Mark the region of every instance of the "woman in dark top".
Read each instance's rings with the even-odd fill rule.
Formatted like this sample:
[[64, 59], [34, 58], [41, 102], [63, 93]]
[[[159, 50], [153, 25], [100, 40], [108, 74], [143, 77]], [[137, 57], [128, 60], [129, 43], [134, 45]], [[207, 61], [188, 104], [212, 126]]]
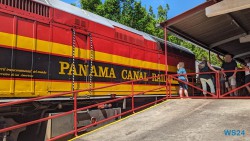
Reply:
[[[205, 97], [207, 94], [207, 84], [209, 85], [211, 93], [215, 93], [215, 90], [214, 85], [212, 79], [212, 75], [210, 74], [201, 74], [199, 75], [203, 90], [204, 90], [203, 93]], [[219, 71], [215, 70], [207, 60], [204, 56], [202, 59], [202, 61], [199, 65], [199, 71], [202, 72], [212, 72], [209, 70], [212, 70], [216, 72], [217, 72]]]

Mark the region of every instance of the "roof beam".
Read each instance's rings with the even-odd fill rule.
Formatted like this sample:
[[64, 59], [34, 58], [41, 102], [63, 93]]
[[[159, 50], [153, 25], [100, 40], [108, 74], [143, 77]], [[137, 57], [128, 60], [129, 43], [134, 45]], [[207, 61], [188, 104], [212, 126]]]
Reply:
[[210, 0], [206, 2], [200, 5], [199, 5], [196, 7], [187, 11], [168, 20], [161, 23], [159, 24], [163, 27], [171, 26], [172, 25], [182, 20], [186, 19], [192, 15], [203, 10], [207, 7], [212, 5], [216, 3], [217, 1]]
[[202, 47], [204, 49], [208, 51], [210, 50], [211, 51], [215, 53], [215, 54], [219, 54], [223, 55], [221, 54], [225, 54], [228, 52], [221, 51], [217, 49], [218, 50], [210, 49], [209, 50], [209, 46], [207, 44], [203, 43], [200, 41], [196, 40], [192, 37], [191, 37], [188, 35], [184, 33], [178, 31], [177, 29], [167, 27], [169, 28], [166, 29], [168, 29], [170, 33], [179, 38], [185, 41], [187, 41], [196, 46]]
[[244, 34], [240, 34], [229, 38], [218, 42], [214, 43], [209, 46], [209, 48], [213, 48], [226, 43], [236, 40], [247, 35], [246, 33], [242, 33]]
[[174, 33], [174, 34], [179, 36], [184, 39], [192, 42], [195, 44], [205, 48], [206, 48], [210, 47], [206, 44], [198, 40], [197, 40], [189, 35], [188, 35], [185, 33], [173, 27], [170, 28], [169, 26], [167, 29], [168, 30], [172, 33]]
[[233, 57], [236, 58], [237, 58], [245, 56], [250, 54], [250, 52], [244, 52], [246, 53], [239, 54]]
[[236, 17], [229, 13], [228, 15], [232, 20], [235, 24], [237, 26], [242, 29], [245, 33], [249, 33], [248, 32], [245, 28], [246, 27], [242, 27], [244, 26], [238, 21]]
[[240, 43], [245, 43], [250, 42], [250, 35], [245, 35], [247, 36], [242, 37], [238, 40], [240, 40]]
[[232, 12], [241, 10], [245, 9], [250, 8], [250, 0], [224, 0], [218, 3], [213, 5], [206, 8], [206, 15], [207, 17], [211, 17], [220, 15], [225, 14]]

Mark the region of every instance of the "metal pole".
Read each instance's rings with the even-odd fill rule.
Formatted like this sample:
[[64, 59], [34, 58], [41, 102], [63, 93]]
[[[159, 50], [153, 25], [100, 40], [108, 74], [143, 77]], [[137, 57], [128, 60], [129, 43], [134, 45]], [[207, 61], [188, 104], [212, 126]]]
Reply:
[[132, 82], [132, 103], [131, 101], [132, 105], [132, 109], [133, 113], [135, 113], [134, 110], [134, 82]]
[[168, 82], [169, 84], [169, 78], [170, 80], [169, 76], [165, 76], [166, 80], [166, 93], [166, 97], [169, 97], [170, 93], [170, 88], [168, 87], [167, 86], [169, 86]]
[[220, 77], [220, 73], [218, 73], [218, 89], [219, 87], [218, 94], [218, 98], [220, 98], [221, 92], [221, 86]]
[[[192, 79], [192, 85], [196, 85], [194, 83], [194, 77], [196, 76], [193, 76]], [[194, 97], [194, 88], [192, 88], [192, 93]]]
[[169, 78], [171, 78], [170, 81], [170, 97], [172, 97], [172, 77]]
[[221, 92], [220, 87], [220, 74], [218, 73], [216, 73], [217, 85], [217, 98], [220, 98], [220, 90]]
[[217, 72], [215, 75], [216, 91], [216, 95], [218, 99], [219, 97], [219, 87], [218, 82], [219, 84], [218, 77], [219, 79], [218, 74]]
[[168, 85], [169, 87], [168, 78], [168, 57], [167, 53], [168, 55], [167, 50], [167, 36], [168, 38], [167, 33], [167, 27], [165, 27], [164, 30], [164, 34], [165, 48], [165, 73], [166, 77], [165, 75], [166, 81], [166, 95], [168, 92], [168, 87], [169, 89]]
[[209, 50], [209, 61], [211, 64], [211, 50]]
[[74, 126], [75, 136], [77, 136], [77, 122], [78, 124], [77, 119], [77, 93], [74, 93]]

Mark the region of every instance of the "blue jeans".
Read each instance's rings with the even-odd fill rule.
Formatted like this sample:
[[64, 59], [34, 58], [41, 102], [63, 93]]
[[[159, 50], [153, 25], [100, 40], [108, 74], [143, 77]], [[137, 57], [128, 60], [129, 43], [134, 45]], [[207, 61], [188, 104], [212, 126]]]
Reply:
[[[186, 89], [187, 91], [188, 87], [187, 84], [180, 82], [179, 83], [180, 88]], [[179, 79], [186, 82], [188, 81], [186, 80], [185, 80]]]

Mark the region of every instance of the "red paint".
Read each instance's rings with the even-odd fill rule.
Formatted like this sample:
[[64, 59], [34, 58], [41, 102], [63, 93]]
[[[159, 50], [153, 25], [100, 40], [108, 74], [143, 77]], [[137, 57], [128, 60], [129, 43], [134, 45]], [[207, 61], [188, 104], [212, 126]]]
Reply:
[[14, 17], [13, 15], [2, 13], [0, 10], [0, 22], [1, 20], [0, 32], [4, 32], [13, 34], [13, 32], [14, 34], [13, 29], [11, 25], [13, 25], [13, 21]]
[[50, 37], [51, 39], [50, 26], [49, 24], [45, 24], [43, 23], [37, 22], [37, 39], [45, 41], [51, 41]]
[[[117, 27], [113, 28], [108, 27], [76, 16], [56, 9], [50, 8], [50, 15], [54, 22], [48, 24], [37, 21], [37, 27], [38, 28], [34, 29], [34, 18], [27, 19], [21, 18], [17, 18], [17, 30], [17, 34], [23, 36], [32, 38], [35, 36], [37, 36], [37, 39], [47, 41], [63, 44], [71, 46], [72, 42], [71, 28], [73, 26], [80, 30], [84, 31], [84, 33], [88, 32], [92, 33], [94, 46], [95, 51], [97, 51], [116, 55], [135, 59], [142, 60], [155, 63], [165, 64], [164, 54], [162, 52], [159, 56], [159, 51], [156, 50], [157, 44], [154, 42], [145, 39], [140, 35], [133, 33]], [[8, 25], [13, 25], [13, 18], [12, 13], [8, 14], [0, 13], [0, 20], [6, 22], [2, 22], [2, 26], [0, 28], [0, 32], [4, 32], [13, 34], [13, 27]], [[77, 34], [76, 38], [78, 42], [77, 42], [76, 46], [82, 48], [87, 48], [87, 38], [86, 34], [81, 34]], [[83, 22], [85, 26], [84, 29], [80, 29], [80, 27], [76, 25], [76, 20], [78, 20], [80, 24]], [[169, 64], [175, 66], [176, 64], [176, 59], [169, 59]], [[117, 38], [122, 34], [122, 39]], [[63, 56], [58, 53], [54, 55]], [[52, 30], [52, 35], [51, 37], [50, 30]], [[182, 60], [187, 60], [187, 58], [183, 58]], [[37, 35], [32, 32], [36, 31]], [[16, 12], [19, 13], [18, 9]], [[70, 56], [65, 56], [66, 57], [72, 57]], [[126, 41], [123, 39], [126, 38]]]

